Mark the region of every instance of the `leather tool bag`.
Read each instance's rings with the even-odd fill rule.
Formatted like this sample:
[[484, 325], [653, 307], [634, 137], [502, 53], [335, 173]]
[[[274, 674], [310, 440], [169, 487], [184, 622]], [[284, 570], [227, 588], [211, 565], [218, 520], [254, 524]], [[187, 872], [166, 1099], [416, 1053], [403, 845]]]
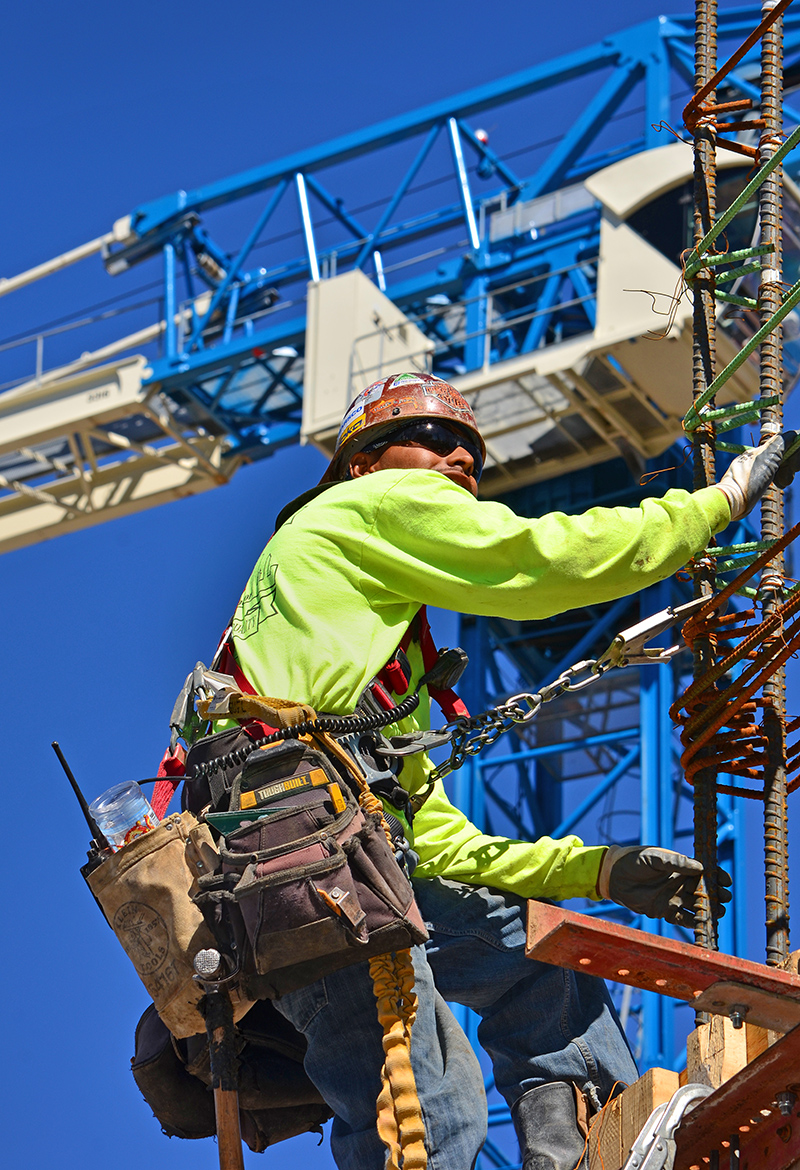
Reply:
[[206, 815], [225, 840], [219, 844], [221, 867], [216, 874], [199, 878], [196, 899], [221, 947], [238, 955], [241, 991], [249, 998], [272, 998], [315, 981], [327, 973], [374, 955], [424, 942], [427, 935], [408, 881], [382, 828], [380, 815], [363, 810], [351, 787], [351, 776], [341, 763], [308, 742], [289, 739], [252, 751], [238, 777], [231, 782], [228, 812]]
[[[114, 853], [86, 877], [88, 883], [112, 929], [126, 951], [166, 1027], [178, 1038], [205, 1032], [205, 1023], [196, 1006], [204, 994], [201, 986], [193, 980], [193, 959], [199, 950], [214, 946], [214, 939], [191, 895], [197, 890], [197, 880], [218, 866], [218, 856], [210, 831], [189, 812], [170, 816], [155, 828]], [[252, 1004], [233, 994], [234, 1017], [240, 1018]]]
[[[238, 1069], [240, 1119], [243, 1138], [254, 1152], [260, 1152], [272, 1144], [307, 1131], [319, 1132], [332, 1113], [304, 1071], [305, 1039], [266, 1001], [260, 1002], [238, 1026], [235, 1035]], [[134, 1056], [131, 1065], [134, 1081], [167, 1135], [196, 1140], [215, 1135], [216, 1125], [209, 1055], [204, 1035], [176, 1042], [150, 1004], [137, 1025]]]

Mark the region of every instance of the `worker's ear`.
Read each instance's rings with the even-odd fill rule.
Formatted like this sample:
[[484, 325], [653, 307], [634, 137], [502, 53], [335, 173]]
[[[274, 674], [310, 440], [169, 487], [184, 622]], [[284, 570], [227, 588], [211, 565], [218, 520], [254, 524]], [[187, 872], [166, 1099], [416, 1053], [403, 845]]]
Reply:
[[351, 477], [358, 478], [371, 472], [373, 465], [376, 461], [376, 455], [362, 452], [358, 452], [352, 456], [349, 464]]

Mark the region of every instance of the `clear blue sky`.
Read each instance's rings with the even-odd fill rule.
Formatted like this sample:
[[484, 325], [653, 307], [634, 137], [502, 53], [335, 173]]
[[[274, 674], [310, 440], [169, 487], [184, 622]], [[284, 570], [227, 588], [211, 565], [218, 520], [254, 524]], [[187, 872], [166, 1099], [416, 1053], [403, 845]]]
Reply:
[[[243, 471], [224, 489], [8, 555], [2, 559], [3, 640], [7, 665], [3, 726], [8, 890], [3, 900], [6, 1057], [1, 1065], [7, 1113], [3, 1144], [9, 1163], [77, 1169], [108, 1159], [120, 1170], [143, 1166], [212, 1168], [217, 1160], [213, 1143], [167, 1142], [143, 1104], [129, 1074], [133, 1027], [147, 1000], [134, 972], [78, 876], [86, 833], [71, 794], [57, 769], [48, 743], [58, 737], [90, 798], [122, 778], [151, 775], [163, 749], [173, 697], [195, 660], [208, 658], [282, 504], [315, 481], [323, 461], [312, 449], [293, 449]], [[2, 274], [10, 275], [108, 230], [114, 220], [144, 200], [224, 176], [587, 44], [664, 10], [655, 0], [619, 0], [614, 5], [578, 0], [556, 5], [507, 0], [490, 5], [464, 0], [323, 3], [317, 0], [177, 4], [172, 0], [123, 5], [81, 0], [68, 5], [34, 1], [9, 7], [4, 16], [4, 63], [2, 73]], [[40, 286], [0, 302], [2, 337], [73, 307]], [[331, 1156], [309, 1136], [246, 1159], [248, 1165], [329, 1167]], [[96, 260], [82, 266], [81, 304], [117, 291]]]

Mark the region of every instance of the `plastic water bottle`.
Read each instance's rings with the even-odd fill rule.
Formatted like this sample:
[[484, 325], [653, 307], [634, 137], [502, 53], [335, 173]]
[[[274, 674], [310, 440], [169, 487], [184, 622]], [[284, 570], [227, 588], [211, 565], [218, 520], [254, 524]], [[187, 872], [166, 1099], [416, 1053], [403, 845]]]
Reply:
[[136, 782], [128, 781], [114, 786], [97, 798], [89, 807], [92, 815], [114, 851], [118, 850], [138, 837], [156, 827], [159, 823], [149, 802]]

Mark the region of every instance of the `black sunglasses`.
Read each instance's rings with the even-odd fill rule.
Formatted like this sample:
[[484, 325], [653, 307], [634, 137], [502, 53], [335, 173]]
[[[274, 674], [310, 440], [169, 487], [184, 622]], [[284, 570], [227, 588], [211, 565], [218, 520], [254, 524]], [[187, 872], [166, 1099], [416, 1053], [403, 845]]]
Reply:
[[469, 432], [444, 423], [424, 420], [415, 420], [402, 426], [363, 448], [364, 453], [370, 453], [391, 445], [406, 443], [411, 443], [422, 446], [440, 456], [445, 457], [460, 447], [467, 451], [473, 462], [472, 474], [476, 481], [480, 479], [483, 468], [483, 459], [479, 446]]

